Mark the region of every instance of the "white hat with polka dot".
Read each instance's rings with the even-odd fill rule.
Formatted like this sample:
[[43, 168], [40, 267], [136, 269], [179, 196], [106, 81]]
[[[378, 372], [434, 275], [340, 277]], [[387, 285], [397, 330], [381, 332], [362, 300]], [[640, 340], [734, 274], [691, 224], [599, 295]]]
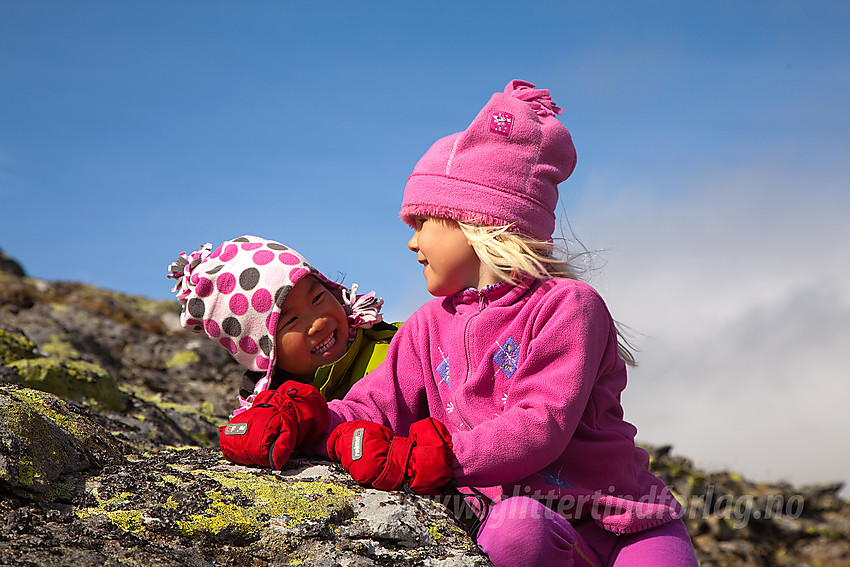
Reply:
[[380, 312], [382, 300], [375, 298], [373, 293], [358, 297], [345, 287], [329, 280], [296, 251], [280, 243], [250, 235], [246, 235], [223, 243], [214, 250], [208, 243], [192, 254], [182, 253], [169, 267], [168, 277], [175, 280], [173, 291], [183, 306], [180, 320], [183, 327], [198, 333], [204, 333], [231, 353], [238, 362], [250, 370], [265, 373], [255, 389], [255, 394], [268, 389], [271, 371], [275, 365], [275, 333], [280, 312], [287, 295], [294, 285], [308, 274], [318, 278], [345, 308], [351, 322], [352, 334], [357, 327], [367, 327], [382, 319]]

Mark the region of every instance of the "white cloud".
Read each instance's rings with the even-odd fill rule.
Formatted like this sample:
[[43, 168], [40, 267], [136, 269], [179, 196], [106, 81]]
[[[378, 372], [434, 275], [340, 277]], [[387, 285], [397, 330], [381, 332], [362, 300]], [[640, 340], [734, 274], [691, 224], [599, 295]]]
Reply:
[[[612, 249], [603, 255], [607, 263], [593, 282], [603, 293], [616, 317], [645, 335], [638, 341], [640, 366], [634, 370], [623, 399], [627, 417], [639, 427], [639, 437], [646, 442], [673, 444], [676, 451], [710, 467], [729, 467], [759, 480], [787, 479], [797, 483], [850, 479], [850, 460], [840, 446], [850, 435], [850, 420], [845, 406], [850, 397], [850, 376], [845, 358], [850, 349], [850, 232], [846, 175], [794, 177], [774, 165], [768, 168], [753, 167], [724, 175], [696, 175], [691, 180], [661, 181], [665, 186], [616, 193], [603, 188], [616, 186], [616, 179], [596, 180], [571, 219], [588, 235], [587, 247]], [[690, 188], [662, 198], [663, 191], [673, 186]]]

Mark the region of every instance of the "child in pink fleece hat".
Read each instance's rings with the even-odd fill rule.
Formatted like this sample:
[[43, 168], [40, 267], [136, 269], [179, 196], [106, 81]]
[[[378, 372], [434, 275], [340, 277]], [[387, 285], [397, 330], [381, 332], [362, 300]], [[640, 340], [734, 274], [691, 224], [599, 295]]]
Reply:
[[238, 398], [240, 407], [232, 413], [236, 416], [251, 406], [256, 395], [276, 388], [287, 379], [314, 385], [325, 399], [341, 398], [356, 381], [377, 366], [386, 354], [389, 342], [397, 328], [382, 321], [380, 310], [383, 302], [372, 292], [357, 297], [355, 283], [350, 290], [326, 278], [295, 250], [278, 242], [247, 235], [224, 242], [214, 250], [208, 243], [192, 254], [182, 253], [169, 267], [168, 277], [176, 280], [173, 289], [183, 307], [180, 320], [183, 327], [206, 335], [224, 348], [247, 369]]
[[647, 453], [635, 444], [636, 427], [624, 420], [620, 401], [630, 354], [620, 344], [614, 322], [598, 292], [574, 277], [574, 270], [552, 244], [559, 184], [569, 177], [577, 162], [571, 135], [556, 117], [560, 112], [547, 91], [516, 79], [491, 98], [467, 129], [436, 141], [416, 165], [405, 187], [400, 217], [415, 230], [408, 244], [422, 266], [427, 288], [435, 298], [416, 311], [393, 338], [385, 363], [354, 385], [344, 399], [329, 402], [328, 435], [312, 449], [342, 463], [358, 482], [384, 490], [403, 486], [424, 494], [448, 485], [474, 498], [481, 518], [476, 541], [497, 567], [528, 565], [697, 566], [695, 555], [682, 519], [683, 509], [667, 486], [649, 471]]

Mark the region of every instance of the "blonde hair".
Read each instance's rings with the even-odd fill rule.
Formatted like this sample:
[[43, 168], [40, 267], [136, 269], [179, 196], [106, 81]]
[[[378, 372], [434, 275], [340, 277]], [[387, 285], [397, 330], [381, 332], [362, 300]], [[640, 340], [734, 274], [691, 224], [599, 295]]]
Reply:
[[[548, 241], [541, 241], [525, 235], [509, 231], [510, 225], [499, 227], [481, 226], [461, 221], [455, 221], [466, 237], [482, 264], [502, 281], [517, 284], [524, 275], [543, 280], [559, 277], [579, 280], [585, 270], [578, 262], [587, 252], [577, 254], [571, 253], [565, 248]], [[615, 326], [618, 339], [617, 351], [620, 356], [629, 366], [636, 366], [634, 348], [625, 336], [626, 332], [621, 324], [615, 321]]]

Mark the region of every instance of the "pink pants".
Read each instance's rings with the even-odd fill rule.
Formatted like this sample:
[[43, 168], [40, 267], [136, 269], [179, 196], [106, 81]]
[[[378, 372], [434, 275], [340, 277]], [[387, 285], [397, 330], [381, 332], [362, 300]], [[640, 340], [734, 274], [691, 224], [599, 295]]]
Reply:
[[602, 567], [606, 566], [629, 567], [698, 567], [696, 556], [683, 522], [679, 520], [638, 533], [619, 536], [598, 527], [592, 520], [581, 523], [577, 530], [564, 518], [534, 499], [514, 496], [493, 506], [478, 535], [478, 544], [496, 567], [544, 566], [559, 567]]

